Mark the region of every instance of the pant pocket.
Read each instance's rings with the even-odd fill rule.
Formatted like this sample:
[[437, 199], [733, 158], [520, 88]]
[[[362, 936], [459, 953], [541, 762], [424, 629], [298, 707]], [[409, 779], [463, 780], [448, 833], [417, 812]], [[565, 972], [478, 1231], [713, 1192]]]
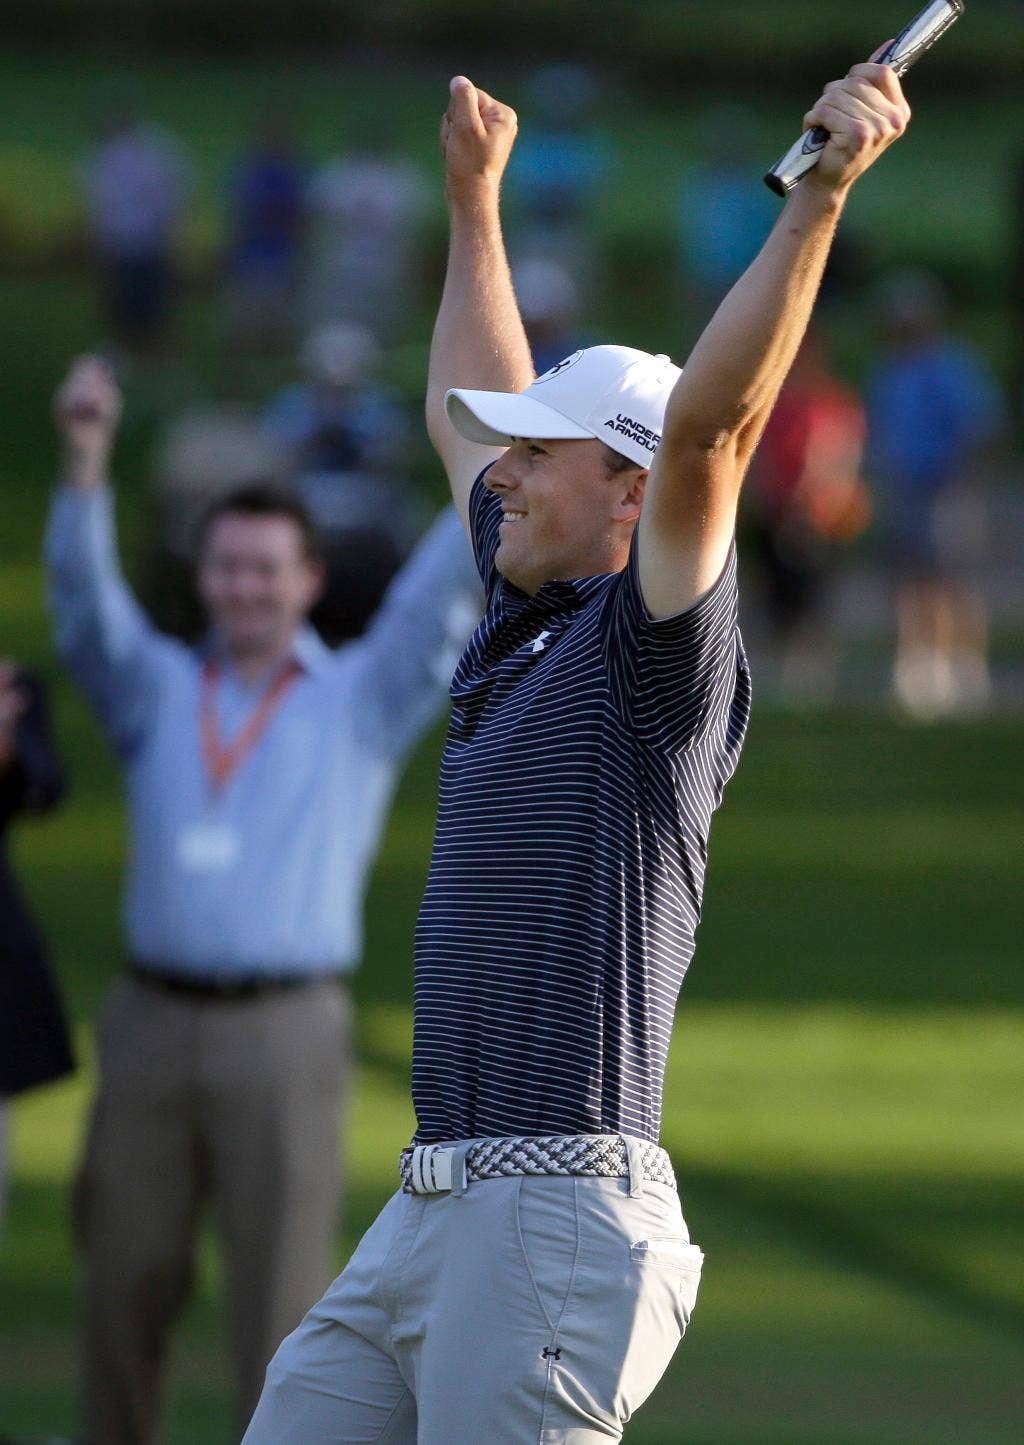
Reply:
[[703, 1265], [704, 1255], [700, 1248], [690, 1242], [688, 1238], [668, 1236], [651, 1236], [637, 1241], [630, 1248], [631, 1259], [639, 1263], [652, 1262], [677, 1266], [684, 1271], [695, 1271], [699, 1275]]
[[549, 1429], [579, 1427], [582, 1421], [598, 1421], [607, 1432], [620, 1431], [658, 1385], [688, 1325], [695, 1306], [704, 1258], [701, 1250], [688, 1239], [684, 1223], [654, 1201], [609, 1197], [605, 1190], [582, 1199], [582, 1244], [570, 1306], [564, 1317], [558, 1340], [561, 1352], [553, 1367], [545, 1421]]
[[664, 1283], [670, 1292], [672, 1306], [680, 1337], [685, 1333], [696, 1302], [704, 1261], [704, 1253], [687, 1239], [653, 1236], [634, 1243], [630, 1249], [630, 1258], [640, 1271], [640, 1293], [659, 1294]]
[[556, 1334], [573, 1288], [579, 1255], [580, 1234], [576, 1179], [564, 1176], [524, 1177], [518, 1180], [515, 1192], [515, 1226], [524, 1264], [529, 1276], [539, 1313], [552, 1337]]

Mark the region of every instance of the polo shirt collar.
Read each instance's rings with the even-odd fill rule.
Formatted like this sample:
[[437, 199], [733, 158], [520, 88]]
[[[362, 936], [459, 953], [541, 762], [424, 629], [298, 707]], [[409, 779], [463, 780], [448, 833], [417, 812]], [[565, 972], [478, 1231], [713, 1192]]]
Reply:
[[332, 651], [310, 624], [305, 624], [298, 630], [293, 644], [292, 655], [299, 664], [306, 672], [315, 675], [323, 671], [332, 658]]
[[509, 611], [517, 614], [528, 609], [535, 615], [543, 616], [578, 610], [603, 588], [610, 578], [618, 574], [610, 573], [569, 580], [555, 580], [544, 583], [533, 596], [524, 592], [504, 577], [500, 578], [498, 595]]
[[[312, 676], [321, 674], [330, 661], [333, 652], [323, 641], [311, 624], [305, 623], [297, 630], [290, 651], [290, 656], [304, 672]], [[224, 649], [216, 633], [210, 630], [199, 645], [198, 651], [201, 661], [224, 660]]]

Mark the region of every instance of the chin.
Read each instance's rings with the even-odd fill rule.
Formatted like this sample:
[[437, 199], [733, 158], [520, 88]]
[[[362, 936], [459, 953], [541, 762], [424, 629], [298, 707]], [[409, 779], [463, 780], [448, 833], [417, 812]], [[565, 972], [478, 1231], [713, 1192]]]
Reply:
[[506, 547], [502, 544], [496, 552], [494, 560], [496, 569], [503, 577], [513, 585], [526, 591], [526, 585], [522, 575], [522, 568], [517, 566], [514, 555], [510, 556]]
[[519, 555], [502, 540], [495, 555], [495, 568], [512, 584], [530, 595], [534, 595], [547, 582], [579, 575], [571, 566], [562, 561], [552, 552], [543, 557], [532, 555], [526, 547], [521, 548]]

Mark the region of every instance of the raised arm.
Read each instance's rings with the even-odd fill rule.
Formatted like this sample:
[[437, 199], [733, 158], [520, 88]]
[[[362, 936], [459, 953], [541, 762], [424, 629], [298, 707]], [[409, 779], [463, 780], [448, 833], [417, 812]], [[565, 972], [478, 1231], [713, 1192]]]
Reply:
[[444, 395], [451, 386], [519, 392], [533, 381], [535, 372], [515, 296], [501, 230], [499, 210], [500, 184], [517, 131], [516, 113], [474, 86], [465, 76], [452, 79], [450, 103], [441, 125], [441, 146], [444, 157], [450, 232], [447, 273], [431, 347], [426, 406], [427, 432], [447, 471], [456, 508], [468, 531], [468, 495], [477, 473], [502, 452], [460, 438], [445, 415]]
[[121, 413], [121, 396], [107, 365], [98, 358], [84, 357], [75, 362], [55, 399], [54, 414], [63, 445], [62, 482], [53, 499], [46, 539], [50, 600], [55, 615], [58, 650], [96, 709], [110, 737], [121, 751], [129, 750], [138, 737], [151, 691], [150, 666], [165, 640], [160, 638], [124, 581], [117, 558], [112, 496], [107, 480], [110, 456]]
[[389, 587], [383, 602], [356, 646], [361, 658], [361, 701], [357, 719], [369, 746], [401, 761], [447, 701], [449, 685], [458, 659], [483, 610], [483, 597], [471, 550], [453, 507], [448, 507], [438, 516]]
[[806, 329], [836, 229], [851, 185], [905, 129], [910, 116], [898, 79], [889, 66], [869, 63], [855, 66], [844, 80], [831, 83], [804, 119], [805, 128], [822, 124], [831, 134], [817, 167], [796, 186], [759, 255], [725, 298], [688, 358], [668, 402], [662, 441], [650, 470], [639, 528], [640, 581], [645, 601], [654, 617], [665, 617], [685, 609], [711, 587], [725, 564], [734, 531], [739, 493], [749, 461]]

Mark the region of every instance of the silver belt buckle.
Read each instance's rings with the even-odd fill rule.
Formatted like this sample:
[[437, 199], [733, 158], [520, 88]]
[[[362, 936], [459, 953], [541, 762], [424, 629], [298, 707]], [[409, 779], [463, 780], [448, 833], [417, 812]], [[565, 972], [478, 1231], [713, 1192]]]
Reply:
[[452, 1159], [454, 1150], [437, 1145], [420, 1145], [412, 1149], [410, 1187], [414, 1194], [432, 1194], [450, 1191], [452, 1186]]

